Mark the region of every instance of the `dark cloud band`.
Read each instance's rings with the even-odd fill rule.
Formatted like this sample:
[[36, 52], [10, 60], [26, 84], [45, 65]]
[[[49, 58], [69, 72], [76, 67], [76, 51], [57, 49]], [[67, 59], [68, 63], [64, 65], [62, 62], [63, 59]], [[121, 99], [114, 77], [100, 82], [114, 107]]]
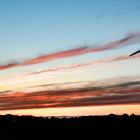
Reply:
[[43, 91], [27, 93], [23, 93], [19, 92], [10, 94], [5, 94], [7, 93], [0, 94], [0, 110], [5, 110], [26, 109], [44, 108], [55, 107], [73, 107], [88, 106], [103, 105], [107, 105], [128, 104], [136, 104], [140, 103], [140, 81], [135, 81], [133, 82], [129, 81], [131, 82], [126, 82], [121, 84], [117, 84], [105, 86], [93, 86], [95, 85], [86, 86], [78, 88], [60, 90], [56, 89], [57, 90]]

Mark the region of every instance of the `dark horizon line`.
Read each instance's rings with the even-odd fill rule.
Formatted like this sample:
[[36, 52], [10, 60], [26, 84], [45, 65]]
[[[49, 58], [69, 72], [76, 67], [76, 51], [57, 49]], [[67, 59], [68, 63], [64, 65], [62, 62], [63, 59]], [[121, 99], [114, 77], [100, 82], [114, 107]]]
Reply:
[[0, 113], [0, 117], [3, 117], [1, 116], [6, 117], [7, 116], [8, 117], [12, 116], [17, 117], [28, 117], [41, 118], [39, 117], [44, 118], [53, 118], [51, 117], [56, 118], [73, 118], [88, 117], [101, 117], [116, 116], [121, 117], [122, 116], [126, 116], [131, 117], [132, 116], [136, 116], [140, 117], [140, 113], [139, 115], [134, 113], [128, 114], [127, 113], [119, 114], [109, 113], [111, 114], [103, 115], [81, 115], [77, 116], [79, 115], [73, 116], [62, 115], [60, 116], [54, 116], [56, 115], [49, 116], [45, 115], [47, 116], [42, 116], [28, 115], [21, 115], [11, 114], [7, 114], [1, 115]]

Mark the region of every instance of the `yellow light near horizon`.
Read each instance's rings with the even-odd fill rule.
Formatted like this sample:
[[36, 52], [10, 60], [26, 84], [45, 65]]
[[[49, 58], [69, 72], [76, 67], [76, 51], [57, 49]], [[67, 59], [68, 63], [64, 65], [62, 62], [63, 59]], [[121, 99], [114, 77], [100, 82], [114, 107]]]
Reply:
[[125, 113], [129, 114], [129, 115], [133, 113], [137, 115], [140, 115], [140, 104], [135, 104], [137, 105], [117, 105], [99, 106], [95, 106], [81, 107], [77, 107], [59, 108], [54, 108], [36, 109], [18, 110], [0, 111], [1, 116], [2, 115], [7, 114], [22, 115], [26, 115], [43, 116], [79, 116], [96, 115], [106, 115], [111, 114], [111, 113], [120, 115]]

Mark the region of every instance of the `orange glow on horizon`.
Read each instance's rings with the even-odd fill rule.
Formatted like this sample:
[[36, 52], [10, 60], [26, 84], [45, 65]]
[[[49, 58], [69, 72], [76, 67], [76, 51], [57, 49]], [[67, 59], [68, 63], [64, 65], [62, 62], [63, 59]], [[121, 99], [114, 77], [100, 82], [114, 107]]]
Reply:
[[98, 106], [78, 107], [61, 108], [55, 108], [39, 109], [35, 109], [21, 110], [17, 110], [1, 111], [0, 112], [1, 115], [8, 114], [21, 115], [25, 115], [42, 116], [80, 116], [97, 115], [106, 115], [111, 114], [111, 113], [120, 115], [126, 113], [130, 115], [130, 114], [134, 113], [136, 115], [140, 115], [140, 104], [136, 104], [132, 105], [118, 105]]

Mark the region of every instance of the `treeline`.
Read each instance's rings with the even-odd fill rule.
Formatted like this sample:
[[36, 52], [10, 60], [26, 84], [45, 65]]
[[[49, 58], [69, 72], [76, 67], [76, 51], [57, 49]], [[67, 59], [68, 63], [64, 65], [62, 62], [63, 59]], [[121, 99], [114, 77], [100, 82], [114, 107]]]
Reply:
[[38, 134], [48, 135], [51, 132], [68, 132], [75, 133], [80, 131], [82, 133], [81, 134], [88, 130], [90, 132], [94, 134], [97, 132], [115, 133], [116, 134], [121, 132], [122, 133], [126, 132], [130, 133], [135, 132], [139, 132], [140, 130], [140, 116], [132, 114], [133, 115], [126, 115], [128, 114], [120, 115], [116, 115], [112, 114], [105, 116], [90, 116], [70, 117], [44, 117], [24, 116], [19, 116], [13, 115], [7, 114], [9, 115], [0, 115], [0, 131], [1, 133], [6, 132], [7, 134], [12, 132], [12, 134], [31, 134], [31, 133], [35, 135]]

